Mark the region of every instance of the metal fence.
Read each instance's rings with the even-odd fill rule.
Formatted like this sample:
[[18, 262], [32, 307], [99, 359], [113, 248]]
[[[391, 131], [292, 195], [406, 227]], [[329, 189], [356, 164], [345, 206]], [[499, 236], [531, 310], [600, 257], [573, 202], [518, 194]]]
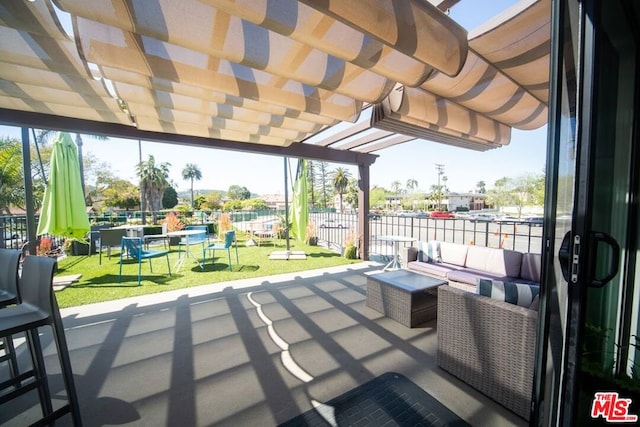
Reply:
[[[467, 219], [458, 219], [424, 218], [396, 216], [382, 216], [377, 219], [369, 219], [369, 229], [370, 253], [379, 255], [390, 256], [394, 250], [387, 239], [381, 240], [378, 236], [396, 236], [409, 237], [416, 241], [438, 240], [455, 243], [470, 244], [489, 247], [502, 248], [525, 252], [541, 253], [542, 245], [542, 227], [524, 223], [510, 222], [474, 221]], [[359, 231], [356, 214], [330, 214], [311, 214], [311, 218], [318, 224], [318, 235], [320, 243], [333, 249], [340, 250], [349, 232], [358, 237]], [[412, 243], [404, 243], [405, 247]]]
[[[476, 222], [466, 219], [443, 219], [421, 218], [409, 216], [382, 216], [377, 219], [369, 219], [369, 229], [370, 253], [386, 256], [392, 255], [392, 248], [387, 241], [378, 239], [379, 236], [400, 236], [409, 237], [417, 241], [436, 240], [516, 250], [522, 252], [540, 253], [542, 246], [542, 227], [521, 223], [508, 223], [480, 221]], [[309, 219], [315, 222], [319, 243], [337, 252], [341, 252], [347, 238], [351, 237], [358, 241], [359, 228], [356, 213], [341, 214], [330, 211], [321, 212], [316, 211], [309, 213]], [[27, 239], [26, 216], [0, 216], [0, 231], [3, 237], [0, 241], [0, 247], [20, 249]], [[243, 224], [267, 218], [277, 218], [284, 220], [284, 211], [267, 210], [263, 211], [231, 212], [231, 220], [243, 230]], [[116, 225], [128, 222], [140, 222], [140, 217], [119, 214], [106, 216], [91, 216], [91, 224], [106, 223]], [[184, 218], [188, 222], [208, 221], [217, 218], [222, 212], [209, 212], [203, 217], [196, 213]], [[54, 238], [54, 247], [63, 244], [63, 239]]]

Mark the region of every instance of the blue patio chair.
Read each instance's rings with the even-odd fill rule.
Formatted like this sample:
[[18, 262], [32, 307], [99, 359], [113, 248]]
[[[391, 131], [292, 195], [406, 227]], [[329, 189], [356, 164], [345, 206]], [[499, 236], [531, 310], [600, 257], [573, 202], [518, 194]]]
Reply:
[[171, 276], [170, 264], [169, 263], [168, 251], [146, 250], [143, 249], [143, 239], [139, 237], [122, 237], [121, 244], [120, 262], [119, 281], [121, 283], [122, 273], [122, 269], [123, 259], [126, 253], [132, 258], [136, 259], [138, 262], [138, 286], [141, 282], [141, 265], [143, 260], [149, 259], [149, 261], [151, 272], [153, 272], [152, 267], [151, 258], [165, 256], [167, 261], [169, 276]]
[[206, 247], [206, 250], [210, 250], [213, 251], [212, 258], [212, 262], [214, 261], [216, 249], [227, 250], [228, 254], [229, 270], [232, 271], [230, 250], [232, 245], [235, 247], [236, 257], [236, 264], [239, 265], [239, 260], [238, 256], [237, 245], [234, 245], [236, 235], [234, 230], [225, 233], [225, 238], [224, 243], [217, 243], [211, 244]]
[[[208, 243], [207, 235], [208, 231], [208, 226], [186, 226], [184, 230], [199, 230], [203, 232], [201, 233], [187, 236], [182, 239], [178, 244], [178, 254], [180, 258], [181, 246], [190, 246], [200, 244], [202, 248], [203, 258], [205, 253], [205, 244]], [[184, 248], [188, 253], [189, 247]]]

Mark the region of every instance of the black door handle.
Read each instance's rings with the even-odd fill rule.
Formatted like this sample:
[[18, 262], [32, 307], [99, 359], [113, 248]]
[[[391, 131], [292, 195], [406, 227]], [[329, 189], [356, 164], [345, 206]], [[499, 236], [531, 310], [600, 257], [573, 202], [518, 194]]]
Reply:
[[571, 232], [567, 232], [564, 237], [559, 250], [558, 255], [558, 259], [561, 269], [562, 274], [565, 281], [569, 282], [570, 277], [571, 255]]
[[[599, 242], [602, 242], [610, 246], [612, 255], [611, 263], [608, 274], [602, 278], [598, 279], [594, 277], [589, 285], [590, 287], [601, 288], [604, 286], [614, 278], [618, 272], [620, 256], [620, 247], [617, 241], [613, 237], [606, 233], [602, 232], [591, 232], [591, 245], [593, 253], [593, 259], [597, 259], [597, 247]], [[595, 261], [592, 264], [592, 277], [595, 276]]]

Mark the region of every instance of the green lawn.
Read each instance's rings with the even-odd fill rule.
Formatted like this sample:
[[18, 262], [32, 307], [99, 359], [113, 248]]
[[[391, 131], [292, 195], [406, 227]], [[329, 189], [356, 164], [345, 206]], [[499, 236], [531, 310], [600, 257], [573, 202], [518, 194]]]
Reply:
[[[141, 287], [137, 285], [137, 261], [127, 260], [123, 263], [122, 282], [118, 283], [119, 267], [119, 250], [112, 250], [111, 259], [107, 258], [105, 249], [102, 255], [102, 265], [98, 264], [99, 258], [97, 254], [89, 256], [69, 256], [59, 261], [56, 276], [82, 274], [81, 280], [56, 293], [58, 304], [62, 308], [166, 291], [226, 281], [322, 268], [353, 263], [360, 261], [342, 258], [339, 254], [317, 246], [308, 246], [296, 241], [291, 241], [291, 250], [306, 251], [307, 260], [269, 260], [268, 255], [275, 250], [286, 250], [282, 240], [277, 246], [269, 244], [258, 247], [246, 247], [243, 241], [238, 242], [239, 265], [235, 265], [235, 254], [232, 249], [232, 263], [233, 271], [228, 271], [227, 250], [216, 250], [214, 263], [208, 257], [202, 269], [192, 259], [188, 259], [177, 273], [174, 268], [178, 258], [177, 247], [173, 246], [169, 256], [172, 275], [168, 277], [166, 259], [162, 257], [152, 259], [154, 273], [150, 272], [148, 260], [143, 263]], [[201, 256], [201, 245], [194, 245], [191, 250], [191, 254]], [[164, 249], [161, 245], [152, 249]]]

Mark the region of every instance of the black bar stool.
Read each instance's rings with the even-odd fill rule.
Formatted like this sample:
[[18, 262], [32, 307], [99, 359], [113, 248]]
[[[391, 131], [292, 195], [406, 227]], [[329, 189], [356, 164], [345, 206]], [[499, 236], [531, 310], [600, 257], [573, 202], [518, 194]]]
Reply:
[[[18, 277], [19, 261], [21, 252], [17, 250], [7, 249], [0, 249], [0, 309], [19, 303], [18, 282]], [[4, 353], [0, 358], [0, 363], [7, 362], [13, 379], [19, 377], [19, 370], [12, 338], [0, 335], [0, 348]], [[0, 385], [0, 389], [4, 389], [7, 385], [3, 381]]]
[[[36, 424], [46, 425], [70, 412], [74, 426], [81, 426], [81, 420], [78, 402], [64, 330], [52, 284], [56, 260], [39, 256], [27, 256], [23, 263], [22, 275], [19, 281], [21, 302], [17, 305], [0, 309], [0, 336], [6, 337], [25, 332], [33, 366], [33, 370], [20, 374], [17, 380], [25, 382], [11, 391], [0, 395], [0, 407], [11, 400], [37, 388], [43, 416]], [[67, 404], [53, 412], [47, 376], [42, 349], [37, 328], [47, 325], [51, 326], [68, 400]]]

